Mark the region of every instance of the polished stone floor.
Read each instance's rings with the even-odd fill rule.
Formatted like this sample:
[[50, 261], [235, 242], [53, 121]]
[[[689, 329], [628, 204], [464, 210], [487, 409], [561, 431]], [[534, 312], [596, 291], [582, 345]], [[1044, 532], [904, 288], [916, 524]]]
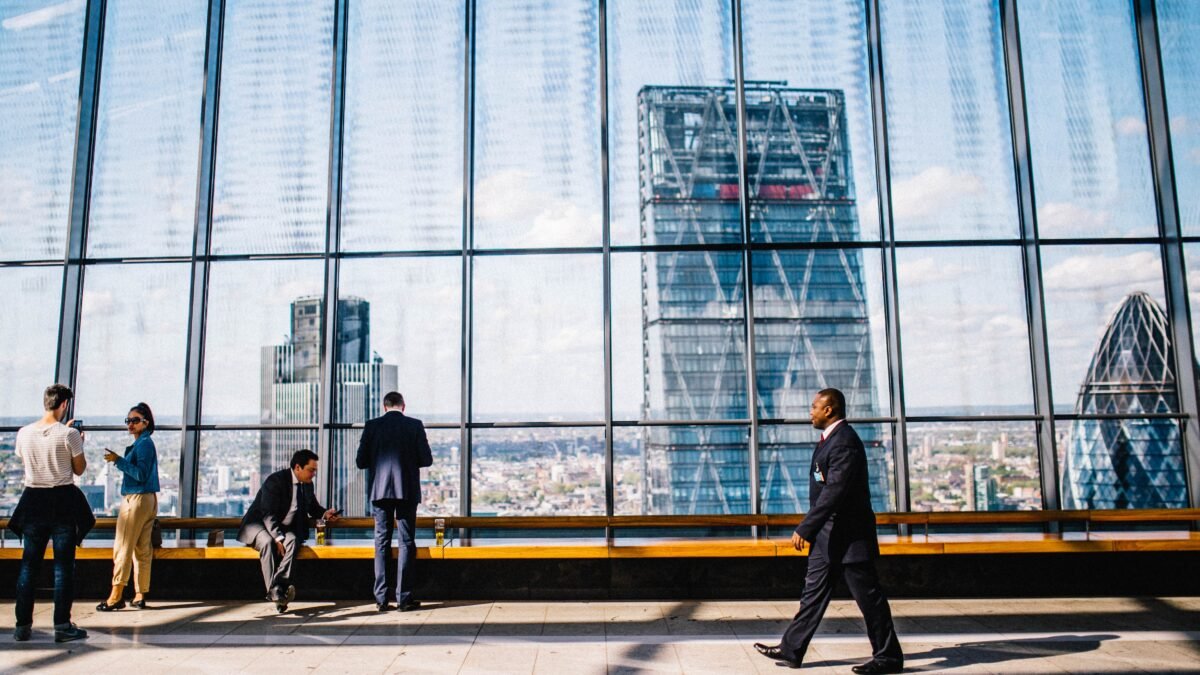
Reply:
[[[402, 673], [575, 673], [652, 672], [685, 673], [791, 673], [753, 652], [754, 641], [774, 642], [797, 607], [795, 601], [721, 602], [471, 602], [429, 603], [419, 612], [379, 614], [371, 603], [304, 602], [302, 592], [286, 614], [279, 615], [267, 603], [157, 602], [149, 609], [96, 613], [93, 599], [76, 602], [74, 620], [92, 633], [86, 642], [53, 643], [49, 600], [38, 602], [32, 641], [18, 644], [7, 634], [0, 636], [0, 672], [9, 673], [30, 669], [79, 673], [121, 673], [132, 675], [239, 672]], [[1029, 673], [1200, 672], [1200, 598], [1100, 598], [1096, 599], [896, 600], [892, 604], [910, 672]], [[834, 601], [805, 661], [814, 672], [850, 673], [850, 666], [868, 659], [870, 650], [853, 602]], [[13, 604], [5, 600], [0, 609], [10, 626]]]

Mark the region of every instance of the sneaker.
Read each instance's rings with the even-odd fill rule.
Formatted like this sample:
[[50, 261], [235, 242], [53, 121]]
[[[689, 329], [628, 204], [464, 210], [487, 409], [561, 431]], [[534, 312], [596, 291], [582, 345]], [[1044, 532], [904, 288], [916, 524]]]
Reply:
[[32, 635], [32, 625], [21, 626], [15, 626], [13, 636], [15, 641], [21, 642], [30, 640]]
[[55, 642], [59, 643], [77, 640], [81, 639], [85, 639], [88, 635], [87, 631], [79, 627], [73, 623], [59, 624], [55, 625]]

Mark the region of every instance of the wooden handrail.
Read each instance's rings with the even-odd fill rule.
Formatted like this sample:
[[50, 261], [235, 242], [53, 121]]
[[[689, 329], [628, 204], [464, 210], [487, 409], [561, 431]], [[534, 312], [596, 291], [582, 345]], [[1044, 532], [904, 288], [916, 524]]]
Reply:
[[[508, 530], [541, 530], [564, 529], [746, 527], [793, 527], [803, 519], [803, 514], [715, 514], [678, 516], [508, 516], [486, 517], [450, 516], [442, 517], [446, 529], [466, 528]], [[918, 525], [922, 526], [963, 525], [979, 526], [1009, 524], [1034, 524], [1060, 522], [1091, 523], [1179, 522], [1200, 521], [1200, 509], [1142, 509], [1138, 510], [1070, 510], [963, 512], [890, 512], [875, 514], [878, 525]], [[240, 518], [190, 518], [161, 517], [158, 522], [165, 529], [231, 530], [240, 527]], [[328, 525], [332, 529], [370, 529], [374, 527], [373, 518], [343, 518]], [[116, 518], [97, 518], [96, 529], [115, 529]], [[417, 519], [418, 528], [433, 529], [435, 517], [422, 516]], [[0, 518], [0, 529], [7, 528], [8, 518]]]

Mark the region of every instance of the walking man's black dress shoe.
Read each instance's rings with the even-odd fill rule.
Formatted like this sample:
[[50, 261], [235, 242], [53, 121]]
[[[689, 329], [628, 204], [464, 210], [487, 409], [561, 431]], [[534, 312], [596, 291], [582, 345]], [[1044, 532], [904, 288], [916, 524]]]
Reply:
[[422, 604], [420, 601], [415, 600], [411, 600], [398, 606], [398, 611], [403, 612], [407, 612], [417, 610], [421, 608]]
[[388, 611], [393, 607], [387, 602], [378, 602], [377, 605], [377, 610], [380, 612], [384, 612]]
[[874, 660], [851, 668], [853, 672], [862, 675], [891, 674], [903, 672], [903, 665], [884, 661]]
[[802, 662], [785, 657], [782, 652], [780, 646], [770, 646], [760, 643], [755, 643], [754, 647], [760, 654], [784, 664], [791, 668], [800, 668]]

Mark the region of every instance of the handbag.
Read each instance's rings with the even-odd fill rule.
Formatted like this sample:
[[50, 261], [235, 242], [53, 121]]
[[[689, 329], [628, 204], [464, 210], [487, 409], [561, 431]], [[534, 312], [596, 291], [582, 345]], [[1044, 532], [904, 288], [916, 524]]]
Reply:
[[152, 525], [151, 538], [152, 548], [163, 548], [163, 538], [161, 525], [159, 519], [155, 518]]

